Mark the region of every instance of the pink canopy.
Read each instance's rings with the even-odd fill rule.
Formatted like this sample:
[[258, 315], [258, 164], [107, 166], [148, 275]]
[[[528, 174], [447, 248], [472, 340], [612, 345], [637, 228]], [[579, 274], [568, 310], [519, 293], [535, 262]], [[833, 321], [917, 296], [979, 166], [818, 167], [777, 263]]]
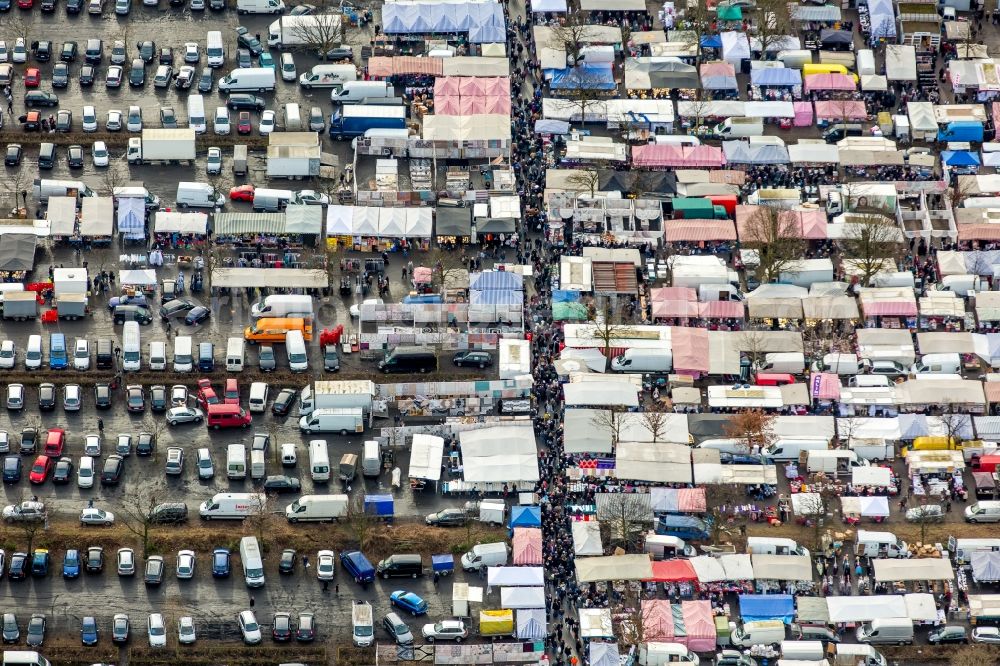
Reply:
[[643, 627], [643, 638], [648, 641], [674, 642], [674, 617], [669, 601], [663, 600], [642, 600], [641, 605], [641, 612]]
[[[965, 223], [957, 225], [959, 240], [972, 240], [995, 241], [1000, 240], [1000, 225], [992, 223]], [[995, 105], [1000, 107], [1000, 104]]]
[[745, 319], [744, 303], [740, 301], [707, 301], [699, 304], [699, 314], [701, 318], [712, 319]]
[[844, 121], [863, 121], [867, 120], [868, 115], [865, 102], [860, 100], [833, 100], [831, 101], [815, 101], [815, 107], [816, 117], [821, 120]]
[[432, 280], [433, 270], [428, 267], [419, 266], [413, 269], [413, 283], [430, 283]]
[[461, 104], [461, 99], [457, 96], [442, 96], [440, 97], [435, 97], [435, 104], [434, 113], [437, 115], [462, 115]]
[[681, 373], [685, 371], [700, 372], [707, 372], [709, 368], [708, 356], [709, 348], [708, 332], [706, 329], [689, 327], [671, 327], [671, 343], [673, 354], [674, 372]]
[[465, 116], [474, 115], [479, 115], [485, 113], [485, 98], [481, 97], [468, 97], [464, 96], [459, 98], [460, 100], [461, 115]]
[[666, 242], [698, 242], [736, 240], [736, 229], [732, 221], [728, 219], [682, 219], [678, 220], [665, 220], [664, 238]]
[[449, 95], [459, 95], [460, 85], [460, 77], [442, 77], [435, 79], [434, 92], [435, 102], [440, 96]]
[[707, 504], [705, 488], [683, 488], [677, 489], [678, 503], [678, 511], [685, 513], [704, 513], [707, 509]]
[[459, 94], [463, 96], [484, 96], [486, 93], [484, 79], [476, 77], [461, 77], [459, 80]]
[[811, 395], [814, 399], [825, 400], [839, 400], [841, 385], [838, 375], [831, 373], [812, 373], [810, 380], [810, 389]]
[[809, 102], [800, 101], [798, 102], [793, 102], [794, 116], [794, 126], [799, 127], [805, 127], [813, 125], [813, 105]]
[[853, 91], [857, 89], [857, 84], [854, 77], [850, 75], [838, 73], [824, 73], [820, 74], [810, 74], [805, 76], [805, 84], [804, 91], [807, 92], [818, 90], [828, 90]]
[[542, 532], [540, 528], [514, 528], [514, 534], [512, 543], [513, 561], [515, 565], [543, 565], [542, 550]]
[[676, 300], [697, 301], [697, 293], [693, 288], [685, 287], [662, 287], [660, 288], [655, 288], [651, 290], [651, 300], [655, 302], [660, 301]]
[[653, 576], [650, 580], [656, 582], [669, 582], [692, 581], [698, 580], [698, 576], [693, 567], [687, 559], [672, 559], [671, 560], [655, 561], [652, 564]]
[[698, 305], [696, 301], [678, 300], [664, 300], [652, 302], [652, 317], [671, 317], [694, 318], [698, 317]]
[[736, 76], [735, 66], [730, 63], [723, 61], [715, 61], [714, 62], [704, 63], [701, 65], [700, 72], [701, 77], [708, 76]]
[[716, 650], [716, 625], [710, 602], [706, 600], [686, 601], [681, 602], [682, 615], [686, 634], [686, 644], [689, 649], [695, 652], [711, 652]]
[[804, 239], [827, 239], [827, 220], [825, 212], [818, 208], [799, 210], [784, 210], [779, 213], [779, 220], [784, 223], [794, 224]]
[[718, 168], [725, 165], [726, 161], [721, 148], [707, 145], [689, 146], [682, 146], [662, 144], [648, 144], [632, 147], [634, 166], [665, 167], [705, 168], [713, 167]]
[[862, 305], [865, 317], [886, 316], [915, 316], [918, 314], [916, 301], [884, 301], [870, 302], [866, 303], [862, 300]]

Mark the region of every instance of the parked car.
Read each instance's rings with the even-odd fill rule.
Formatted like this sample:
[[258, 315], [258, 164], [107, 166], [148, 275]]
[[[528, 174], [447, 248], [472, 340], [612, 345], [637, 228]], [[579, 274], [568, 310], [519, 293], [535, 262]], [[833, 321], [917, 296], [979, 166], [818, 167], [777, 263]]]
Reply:
[[406, 611], [415, 616], [419, 615], [426, 614], [428, 606], [427, 602], [418, 595], [414, 593], [401, 590], [398, 590], [391, 593], [390, 598], [390, 605]]
[[429, 642], [433, 642], [437, 640], [452, 640], [456, 642], [460, 642], [468, 636], [468, 631], [463, 621], [459, 620], [444, 620], [436, 623], [424, 625], [421, 631], [423, 638]]

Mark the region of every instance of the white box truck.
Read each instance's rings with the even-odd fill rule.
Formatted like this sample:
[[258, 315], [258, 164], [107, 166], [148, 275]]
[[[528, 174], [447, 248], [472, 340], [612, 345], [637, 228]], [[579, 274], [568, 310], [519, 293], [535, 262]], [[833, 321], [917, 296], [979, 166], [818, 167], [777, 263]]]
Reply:
[[651, 349], [630, 348], [611, 360], [611, 370], [618, 372], [643, 373], [663, 373], [670, 372], [672, 368], [672, 350], [663, 348]]
[[365, 428], [365, 421], [363, 412], [361, 408], [332, 408], [314, 410], [311, 414], [301, 417], [299, 424], [300, 430], [310, 433], [327, 432], [334, 432], [344, 435], [351, 433], [363, 433]]
[[126, 158], [129, 164], [145, 164], [161, 162], [193, 162], [196, 155], [196, 133], [194, 129], [187, 128], [177, 129], [143, 129], [141, 137], [133, 137], [128, 139]]
[[362, 460], [362, 472], [363, 476], [372, 477], [376, 477], [380, 475], [382, 464], [379, 443], [374, 440], [364, 441]]
[[862, 644], [842, 644], [836, 644], [836, 651], [833, 657], [833, 664], [836, 666], [887, 666], [887, 661], [883, 655], [870, 645]]
[[251, 317], [255, 320], [266, 317], [283, 318], [312, 318], [314, 314], [313, 298], [309, 295], [287, 294], [268, 295], [262, 302], [254, 303], [251, 307]]
[[485, 567], [506, 566], [508, 557], [508, 549], [506, 544], [502, 542], [497, 542], [493, 543], [478, 544], [461, 557], [461, 564], [464, 571], [477, 571]]
[[343, 494], [329, 494], [325, 495], [302, 495], [285, 509], [286, 518], [290, 523], [323, 521], [332, 522], [343, 516], [347, 511], [349, 500], [348, 496]]
[[219, 493], [202, 503], [199, 509], [199, 515], [203, 520], [220, 519], [241, 520], [258, 513], [266, 506], [266, 496], [261, 493]]
[[269, 25], [267, 39], [268, 48], [287, 49], [302, 47], [316, 47], [317, 35], [324, 37], [321, 41], [332, 44], [340, 39], [341, 31], [341, 14], [314, 14], [301, 16], [283, 16]]
[[344, 380], [340, 381], [317, 381], [304, 387], [300, 395], [299, 417], [311, 414], [314, 410], [322, 409], [356, 407], [361, 408], [366, 415], [371, 414], [372, 402], [376, 390], [374, 382], [367, 380]]

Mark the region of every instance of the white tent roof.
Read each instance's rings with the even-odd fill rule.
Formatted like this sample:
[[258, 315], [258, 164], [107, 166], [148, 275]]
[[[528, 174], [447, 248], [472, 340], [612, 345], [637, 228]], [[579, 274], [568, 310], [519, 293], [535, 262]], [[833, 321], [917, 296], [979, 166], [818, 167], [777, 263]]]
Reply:
[[287, 268], [265, 269], [243, 268], [221, 268], [212, 270], [212, 286], [217, 287], [243, 288], [248, 287], [321, 288], [329, 286], [329, 278], [327, 272], [322, 269], [297, 269]]
[[588, 608], [581, 608], [578, 612], [581, 638], [613, 638], [612, 622], [610, 609]]
[[327, 210], [326, 233], [328, 236], [351, 235], [353, 231], [354, 206], [334, 205], [328, 205]]
[[754, 580], [755, 575], [750, 554], [724, 554], [718, 558], [722, 564], [727, 580], [733, 581], [746, 580]]
[[404, 237], [430, 237], [432, 234], [433, 218], [433, 210], [429, 208], [406, 208], [405, 230]]
[[629, 479], [650, 481], [662, 483], [693, 483], [690, 453], [690, 448], [686, 445], [666, 443], [628, 442], [618, 442], [616, 456], [616, 476], [620, 479]]
[[533, 482], [539, 479], [537, 456], [537, 450], [532, 425], [508, 425], [461, 432], [460, 438], [464, 467], [464, 480], [471, 483], [518, 482]]
[[809, 556], [803, 555], [777, 555], [755, 554], [751, 556], [754, 576], [758, 580], [809, 581], [813, 580], [813, 570]]
[[[830, 620], [831, 624], [864, 622], [882, 618], [900, 618], [907, 617], [907, 612], [905, 600], [901, 595], [876, 595], [859, 597], [843, 596], [832, 596], [826, 597]], [[900, 560], [905, 563], [913, 560]]]
[[157, 280], [155, 270], [151, 269], [130, 269], [120, 271], [119, 276], [119, 283], [123, 285], [157, 285]]
[[524, 566], [506, 566], [504, 567], [487, 567], [487, 586], [496, 586], [519, 587], [523, 586], [532, 587], [544, 585], [544, 567]]
[[835, 432], [835, 425], [833, 416], [819, 416], [809, 415], [801, 416], [781, 415], [774, 418], [772, 429], [775, 438], [818, 437], [833, 439]]
[[586, 405], [591, 406], [615, 406], [638, 407], [638, 391], [623, 381], [598, 381], [594, 382], [583, 382], [564, 384], [563, 389], [565, 398], [564, 402], [568, 406]]
[[936, 558], [921, 559], [896, 560], [892, 559], [877, 559], [873, 560], [875, 580], [879, 582], [897, 582], [944, 580], [954, 580], [955, 572], [950, 561], [946, 559]]
[[578, 582], [582, 583], [602, 581], [635, 580], [643, 580], [652, 578], [653, 574], [651, 561], [648, 554], [633, 554], [598, 557], [580, 558], [575, 561]]
[[574, 544], [574, 554], [577, 556], [584, 556], [603, 555], [603, 548], [600, 529], [600, 523], [597, 521], [573, 521], [571, 525]]
[[911, 45], [889, 44], [886, 48], [885, 59], [887, 80], [892, 81], [917, 81], [915, 47]]
[[854, 418], [837, 418], [837, 425], [838, 434], [841, 439], [880, 439], [895, 440], [900, 439], [902, 434], [898, 418], [852, 417]]
[[505, 609], [545, 608], [545, 598], [544, 587], [503, 587], [501, 590], [501, 607]]
[[47, 217], [50, 221], [51, 233], [54, 236], [69, 236], [73, 234], [75, 225], [77, 208], [77, 201], [75, 197], [61, 196], [63, 197], [54, 196], [56, 197], [49, 197], [47, 209]]
[[426, 434], [418, 433], [413, 435], [411, 448], [409, 478], [413, 478], [440, 481], [444, 444], [443, 438]]
[[862, 486], [871, 486], [886, 487], [890, 485], [891, 479], [891, 472], [888, 468], [878, 467], [856, 467], [852, 469], [852, 483], [855, 487]]
[[[623, 441], [642, 442], [653, 442], [651, 430], [641, 412], [624, 412], [619, 415], [619, 439]], [[657, 424], [659, 441], [678, 443], [687, 445], [689, 441], [689, 434], [687, 424], [687, 414], [662, 413], [662, 423]]]
[[938, 619], [938, 614], [933, 594], [928, 593], [913, 593], [904, 595], [907, 617], [915, 622], [936, 622]]
[[154, 218], [154, 233], [173, 233], [205, 235], [207, 230], [207, 215], [203, 213], [186, 213], [171, 211], [156, 211]]
[[518, 609], [516, 614], [517, 638], [524, 640], [539, 640], [544, 639], [547, 635], [547, 630], [546, 613], [544, 608], [529, 608], [527, 609]]
[[796, 144], [790, 144], [786, 145], [790, 162], [795, 163], [825, 163], [836, 164], [840, 162], [839, 149], [836, 145], [831, 145], [823, 143], [805, 143], [801, 142]]
[[610, 410], [604, 410], [580, 408], [564, 410], [564, 427], [563, 446], [565, 453], [581, 453], [590, 452], [610, 454], [612, 450], [611, 432], [605, 427], [599, 427], [595, 424], [596, 420], [601, 418], [600, 413], [609, 413]]
[[617, 644], [594, 641], [589, 642], [589, 662], [590, 666], [620, 666], [621, 660]]
[[699, 582], [704, 583], [723, 581], [727, 580], [724, 568], [719, 558], [708, 556], [697, 556], [689, 559], [689, 562], [697, 574]]
[[510, 140], [510, 119], [508, 115], [490, 114], [478, 114], [465, 116], [428, 115], [423, 118], [423, 138], [427, 140], [439, 139], [444, 140]]
[[111, 236], [113, 232], [114, 220], [114, 203], [112, 197], [86, 197], [82, 199], [80, 222], [80, 235], [85, 236]]

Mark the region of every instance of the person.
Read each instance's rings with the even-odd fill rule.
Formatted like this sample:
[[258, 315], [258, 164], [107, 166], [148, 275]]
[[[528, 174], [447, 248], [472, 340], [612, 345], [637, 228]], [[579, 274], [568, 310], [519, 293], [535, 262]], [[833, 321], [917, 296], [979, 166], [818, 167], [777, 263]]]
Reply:
[[303, 555], [303, 567], [306, 569], [310, 568], [309, 567], [309, 560], [307, 555]]
[[89, 498], [88, 501], [88, 508], [93, 508], [94, 506], [94, 500], [93, 498]]
[[255, 604], [255, 599], [252, 593], [249, 597], [249, 604], [251, 608], [254, 608]]
[[328, 580], [324, 580], [323, 583], [323, 590], [324, 592], [328, 591], [329, 586], [329, 582]]
[[97, 423], [99, 432], [103, 433], [104, 427], [104, 423], [102, 418], [98, 418]]

